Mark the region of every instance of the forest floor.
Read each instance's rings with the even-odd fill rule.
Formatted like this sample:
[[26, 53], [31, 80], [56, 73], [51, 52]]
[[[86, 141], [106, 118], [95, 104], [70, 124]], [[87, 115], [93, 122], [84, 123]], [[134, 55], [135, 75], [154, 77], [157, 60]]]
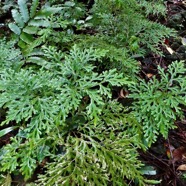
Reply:
[[[186, 186], [186, 120], [182, 119], [184, 120], [175, 122], [175, 125], [178, 127], [175, 129], [170, 131], [167, 139], [160, 137], [157, 141], [146, 153], [140, 151], [140, 157], [145, 164], [149, 166], [149, 170], [145, 172], [151, 179], [162, 180], [161, 184], [159, 186]], [[171, 0], [166, 2], [167, 10], [167, 15], [166, 19], [163, 19], [162, 24], [175, 29], [178, 33], [178, 37], [173, 39], [172, 38], [165, 40], [166, 47], [161, 47], [165, 56], [161, 57], [154, 55], [147, 57], [141, 61], [143, 67], [141, 73], [142, 77], [148, 80], [157, 73], [156, 66], [159, 64], [165, 68], [173, 61], [178, 60], [178, 61], [182, 60], [186, 61], [186, 2], [177, 0]], [[184, 113], [186, 117], [186, 108], [183, 108]]]
[[[140, 159], [150, 168], [145, 171], [146, 176], [151, 179], [162, 180], [161, 184], [158, 186], [186, 186], [186, 120], [182, 119], [184, 120], [175, 122], [175, 125], [178, 127], [175, 129], [170, 131], [167, 140], [160, 136], [156, 143], [146, 152], [140, 152]], [[163, 58], [157, 55], [152, 54], [140, 60], [142, 65], [142, 69], [140, 75], [143, 78], [149, 80], [153, 76], [157, 74], [157, 66], [160, 65], [166, 68], [172, 61], [179, 60], [186, 60], [186, 2], [182, 0], [166, 0], [167, 12], [167, 17], [160, 20], [163, 24], [167, 26], [175, 29], [178, 33], [178, 37], [173, 39], [174, 38], [166, 39], [165, 42], [166, 46], [160, 46], [164, 54]], [[13, 133], [9, 133], [5, 138], [1, 138], [0, 146], [1, 146], [7, 143], [7, 139], [9, 139]], [[186, 118], [186, 108], [183, 108], [184, 113]], [[0, 31], [0, 36], [2, 34]]]

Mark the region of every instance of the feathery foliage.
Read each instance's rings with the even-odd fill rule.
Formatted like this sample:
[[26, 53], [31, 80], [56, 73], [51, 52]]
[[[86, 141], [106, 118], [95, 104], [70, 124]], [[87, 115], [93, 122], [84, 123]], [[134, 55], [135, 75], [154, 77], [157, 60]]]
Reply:
[[[137, 75], [140, 69], [140, 65], [136, 59], [150, 52], [154, 52], [161, 55], [158, 45], [163, 43], [164, 38], [174, 36], [175, 32], [156, 22], [149, 21], [146, 16], [155, 15], [164, 16], [164, 8], [162, 1], [130, 0], [95, 0], [93, 4], [88, 1], [88, 5], [79, 1], [65, 1], [51, 0], [46, 2], [35, 0], [30, 1], [18, 0], [17, 7], [11, 10], [13, 22], [9, 23], [9, 27], [13, 32], [11, 41], [0, 39], [0, 109], [4, 114], [1, 120], [1, 135], [5, 135], [9, 132], [13, 132], [8, 144], [2, 146], [0, 150], [0, 173], [3, 181], [11, 184], [11, 176], [17, 173], [23, 175], [25, 180], [31, 179], [37, 168], [44, 168], [44, 172], [40, 174], [33, 185], [126, 185], [133, 184], [142, 186], [153, 181], [145, 179], [140, 169], [144, 166], [138, 158], [138, 149], [147, 149], [143, 142], [144, 136], [149, 146], [156, 140], [157, 135], [161, 134], [166, 137], [168, 130], [174, 127], [173, 122], [183, 115], [179, 105], [185, 104], [185, 81], [184, 77], [185, 69], [183, 62], [176, 62], [169, 66], [166, 72], [158, 67], [160, 79], [154, 77], [150, 82], [138, 81]], [[113, 90], [118, 87], [125, 89], [130, 88], [133, 105], [129, 108], [113, 99]]]
[[160, 67], [158, 67], [160, 79], [159, 81], [155, 76], [147, 83], [143, 80], [140, 80], [139, 83], [134, 86], [131, 86], [131, 90], [132, 94], [129, 96], [136, 100], [134, 103], [134, 110], [139, 122], [143, 124], [144, 136], [149, 146], [156, 141], [158, 135], [161, 134], [166, 138], [168, 134], [169, 129], [175, 128], [174, 122], [178, 118], [182, 117], [183, 115], [181, 108], [181, 105], [186, 105], [186, 81], [185, 77], [186, 69], [183, 61], [180, 62], [176, 61], [171, 64], [166, 71]]

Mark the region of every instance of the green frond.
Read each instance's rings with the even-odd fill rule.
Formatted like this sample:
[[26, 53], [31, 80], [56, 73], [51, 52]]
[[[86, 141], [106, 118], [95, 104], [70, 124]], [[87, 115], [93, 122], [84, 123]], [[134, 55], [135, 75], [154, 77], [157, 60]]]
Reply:
[[35, 15], [37, 11], [37, 8], [39, 4], [39, 0], [32, 0], [32, 4], [30, 10], [30, 18], [33, 18]]
[[8, 25], [9, 27], [15, 34], [20, 35], [21, 34], [21, 30], [17, 25], [13, 23], [9, 23]]
[[18, 11], [18, 10], [13, 9], [11, 12], [12, 14], [13, 19], [14, 17], [15, 23], [17, 23], [20, 28], [23, 28], [25, 23], [24, 23], [23, 19], [21, 15]]
[[[10, 43], [4, 39], [0, 39], [0, 112], [1, 122], [0, 136], [12, 133], [8, 144], [3, 145], [0, 149], [0, 180], [11, 185], [11, 175], [17, 173], [23, 175], [25, 180], [30, 180], [38, 168], [42, 167], [44, 171], [32, 185], [72, 185], [77, 186], [90, 185], [111, 185], [120, 186], [132, 184], [142, 186], [155, 182], [151, 180], [145, 180], [142, 170], [143, 164], [138, 157], [138, 149], [145, 150], [155, 142], [160, 134], [167, 138], [169, 129], [173, 129], [175, 120], [184, 116], [180, 106], [186, 105], [186, 81], [184, 77], [186, 70], [184, 62], [174, 62], [165, 69], [158, 67], [158, 79], [154, 76], [147, 82], [139, 79], [140, 64], [137, 59], [151, 52], [162, 55], [158, 45], [163, 44], [164, 39], [176, 35], [174, 31], [156, 22], [151, 21], [146, 17], [157, 16], [164, 16], [164, 9], [163, 0], [124, 0], [95, 0], [92, 8], [76, 1], [62, 1], [50, 0], [43, 6], [43, 1], [36, 0], [28, 1], [18, 0], [18, 4], [12, 11], [12, 23], [9, 23], [9, 27], [17, 36], [13, 35]], [[129, 90], [129, 95], [123, 95], [125, 90]]]
[[182, 61], [178, 62], [176, 61], [169, 66], [167, 71], [159, 67], [158, 68], [161, 79], [157, 80], [155, 76], [147, 83], [142, 79], [138, 84], [131, 86], [132, 95], [131, 93], [130, 97], [134, 98], [138, 102], [135, 102], [133, 108], [137, 117], [138, 121], [143, 123], [143, 127], [144, 135], [146, 139], [149, 146], [157, 139], [157, 135], [160, 133], [166, 138], [168, 134], [169, 129], [175, 128], [174, 122], [178, 118], [182, 118], [183, 114], [181, 108], [179, 104], [186, 105], [186, 101], [185, 97], [186, 91], [185, 85], [184, 74], [186, 70]]
[[27, 4], [27, 0], [18, 0], [19, 10], [20, 10], [21, 16], [25, 23], [27, 23], [30, 17], [29, 18], [29, 14]]

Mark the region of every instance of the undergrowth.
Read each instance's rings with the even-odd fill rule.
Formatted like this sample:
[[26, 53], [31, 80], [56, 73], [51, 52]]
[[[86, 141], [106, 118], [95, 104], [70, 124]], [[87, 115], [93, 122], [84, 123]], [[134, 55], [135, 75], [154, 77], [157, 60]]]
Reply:
[[[11, 10], [12, 16], [12, 22], [8, 24], [13, 33], [9, 38], [0, 39], [0, 107], [3, 114], [1, 121], [1, 127], [5, 136], [9, 131], [13, 134], [6, 145], [2, 146], [0, 150], [0, 172], [2, 176], [1, 184], [11, 183], [11, 176], [18, 174], [23, 175], [26, 181], [32, 178], [38, 168], [41, 169], [32, 185], [117, 185], [144, 185], [148, 183], [156, 183], [156, 181], [146, 179], [140, 170], [144, 165], [138, 158], [138, 149], [145, 150], [157, 140], [157, 136], [161, 134], [166, 138], [169, 129], [174, 128], [174, 121], [183, 116], [181, 106], [186, 105], [185, 88], [186, 83], [184, 62], [174, 62], [166, 69], [158, 67], [159, 75], [155, 76], [148, 82], [139, 79], [140, 64], [136, 59], [152, 52], [162, 56], [159, 45], [163, 43], [164, 39], [175, 35], [174, 31], [156, 22], [152, 22], [146, 18], [150, 15], [165, 16], [165, 8], [161, 1], [111, 0], [99, 0], [83, 2], [73, 1], [63, 1], [51, 0], [46, 2], [18, 0], [17, 8]], [[129, 96], [132, 100], [130, 106], [122, 105], [113, 98], [113, 90], [118, 87], [131, 91]]]

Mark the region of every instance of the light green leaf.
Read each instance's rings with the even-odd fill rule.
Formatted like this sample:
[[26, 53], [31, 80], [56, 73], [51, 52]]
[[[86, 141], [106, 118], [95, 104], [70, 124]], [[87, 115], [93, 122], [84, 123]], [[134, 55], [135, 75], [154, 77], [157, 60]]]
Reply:
[[38, 19], [45, 18], [60, 11], [61, 10], [63, 9], [59, 7], [58, 8], [54, 7], [48, 7], [42, 10], [38, 11], [35, 17], [35, 19]]
[[25, 23], [29, 20], [29, 14], [27, 4], [26, 5], [27, 1], [25, 0], [18, 0], [19, 10], [20, 8], [21, 15]]
[[50, 25], [51, 25], [49, 21], [45, 20], [32, 20], [27, 24], [31, 26], [42, 27], [50, 27]]
[[70, 1], [66, 1], [64, 5], [69, 6], [67, 7], [72, 7], [76, 4], [75, 3]]
[[16, 126], [12, 126], [14, 127], [10, 127], [0, 130], [0, 137], [1, 137], [12, 131], [18, 127]]
[[28, 34], [36, 34], [38, 30], [38, 28], [33, 26], [28, 26], [24, 28], [23, 31]]
[[21, 34], [21, 30], [17, 25], [13, 23], [9, 23], [8, 25], [11, 31], [12, 30], [15, 34], [20, 35]]
[[39, 0], [33, 0], [32, 3], [30, 10], [30, 17], [33, 18], [36, 13], [37, 8], [39, 3]]
[[10, 12], [12, 12], [12, 15], [16, 23], [22, 28], [23, 28], [25, 23], [24, 22], [22, 17], [18, 11], [14, 9]]

